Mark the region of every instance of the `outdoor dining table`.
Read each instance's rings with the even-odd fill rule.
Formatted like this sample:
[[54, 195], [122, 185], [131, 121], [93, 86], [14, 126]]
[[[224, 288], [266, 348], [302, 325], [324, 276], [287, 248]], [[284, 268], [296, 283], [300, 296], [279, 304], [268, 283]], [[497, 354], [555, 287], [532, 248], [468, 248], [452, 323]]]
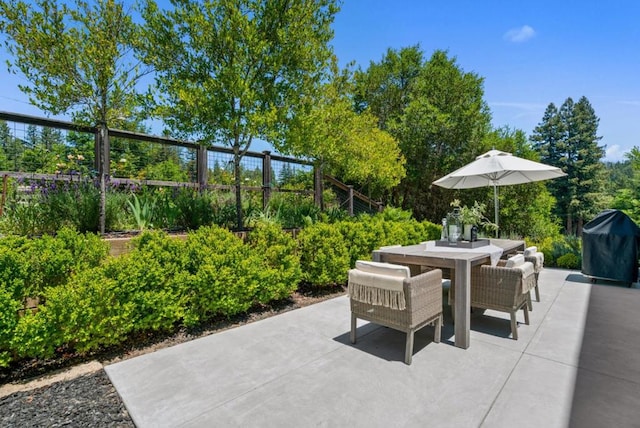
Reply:
[[516, 252], [525, 248], [525, 241], [497, 239], [490, 239], [489, 245], [475, 248], [443, 247], [436, 246], [434, 241], [429, 241], [421, 244], [381, 249], [373, 252], [373, 261], [393, 263], [419, 267], [426, 266], [452, 269], [455, 273], [455, 283], [450, 286], [455, 287], [455, 331], [455, 346], [466, 349], [470, 346], [470, 280], [472, 267], [484, 264], [494, 264], [500, 256]]

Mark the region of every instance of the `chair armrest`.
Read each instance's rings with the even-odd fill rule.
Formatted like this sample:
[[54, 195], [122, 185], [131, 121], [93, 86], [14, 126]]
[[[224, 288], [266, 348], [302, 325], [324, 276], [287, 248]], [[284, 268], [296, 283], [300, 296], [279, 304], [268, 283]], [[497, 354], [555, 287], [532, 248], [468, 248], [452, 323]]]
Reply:
[[535, 286], [535, 277], [533, 267], [530, 262], [525, 262], [521, 267], [507, 268], [499, 265], [497, 266], [483, 265], [473, 269], [471, 277], [472, 294], [475, 294], [480, 301], [491, 302], [500, 305], [510, 305], [515, 304], [520, 296], [526, 293]]
[[411, 312], [422, 306], [426, 305], [431, 307], [437, 313], [442, 312], [442, 271], [439, 269], [434, 269], [404, 280], [404, 290], [407, 309]]

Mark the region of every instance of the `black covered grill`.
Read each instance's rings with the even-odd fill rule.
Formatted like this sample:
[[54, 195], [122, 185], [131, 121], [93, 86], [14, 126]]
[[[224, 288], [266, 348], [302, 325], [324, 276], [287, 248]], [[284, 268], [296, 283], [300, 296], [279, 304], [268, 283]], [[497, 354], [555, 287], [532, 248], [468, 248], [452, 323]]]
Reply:
[[592, 277], [624, 282], [630, 284], [638, 280], [638, 249], [640, 241], [640, 228], [623, 212], [616, 210], [607, 210], [600, 213], [583, 227], [582, 242], [582, 274]]

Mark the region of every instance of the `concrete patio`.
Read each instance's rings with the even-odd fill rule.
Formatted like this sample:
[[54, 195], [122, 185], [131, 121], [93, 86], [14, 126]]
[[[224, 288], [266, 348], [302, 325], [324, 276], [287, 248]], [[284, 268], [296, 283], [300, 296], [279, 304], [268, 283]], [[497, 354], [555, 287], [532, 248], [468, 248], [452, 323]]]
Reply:
[[449, 307], [445, 307], [445, 325], [440, 345], [432, 342], [433, 328], [428, 326], [416, 333], [412, 366], [403, 364], [405, 334], [360, 321], [356, 346], [349, 343], [349, 301], [345, 296], [108, 366], [106, 371], [138, 427], [258, 426], [263, 427], [515, 427], [639, 427], [640, 419], [640, 290], [602, 281], [592, 284], [577, 271], [546, 269], [540, 275], [541, 302], [535, 302], [530, 325], [519, 325], [519, 341], [511, 340], [508, 315], [488, 310], [484, 315], [472, 314], [471, 347], [466, 350], [455, 348]]

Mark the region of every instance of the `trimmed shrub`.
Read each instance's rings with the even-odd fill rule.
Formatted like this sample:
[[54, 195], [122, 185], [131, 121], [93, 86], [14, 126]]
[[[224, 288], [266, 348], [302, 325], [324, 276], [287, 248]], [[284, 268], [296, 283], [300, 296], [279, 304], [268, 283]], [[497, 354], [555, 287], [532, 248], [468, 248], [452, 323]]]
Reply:
[[320, 286], [334, 285], [346, 282], [348, 271], [350, 267], [350, 257], [344, 237], [340, 232], [338, 226], [321, 223], [317, 223], [303, 229], [298, 236], [298, 247], [303, 275], [303, 280], [313, 285]]
[[0, 367], [6, 367], [13, 359], [11, 342], [13, 338], [18, 320], [16, 315], [18, 310], [22, 307], [21, 301], [15, 298], [12, 291], [5, 288], [4, 284], [0, 282]]
[[264, 304], [272, 300], [282, 299], [288, 297], [295, 291], [302, 276], [299, 257], [296, 252], [297, 243], [289, 234], [285, 233], [280, 226], [271, 223], [259, 222], [251, 232], [249, 236], [248, 242], [254, 253], [262, 259], [259, 271], [259, 287], [255, 297], [258, 302]]
[[184, 292], [181, 285], [176, 282], [176, 274], [183, 269], [181, 254], [184, 246], [183, 242], [172, 238], [161, 232], [149, 232], [134, 240], [134, 248], [132, 252], [111, 260], [104, 267], [105, 276], [113, 282], [115, 293], [121, 305], [131, 305], [130, 321], [132, 326], [132, 331], [161, 330], [168, 330], [184, 317], [184, 307], [185, 301]]
[[[577, 269], [581, 267], [581, 238], [574, 236], [557, 235], [553, 237], [548, 237], [541, 241], [533, 244], [538, 246], [538, 251], [543, 252], [545, 259], [545, 265], [551, 267], [563, 267]], [[565, 255], [562, 261], [559, 259]], [[570, 254], [572, 256], [565, 256]], [[564, 264], [561, 266], [560, 263]]]
[[183, 284], [186, 294], [185, 325], [193, 325], [217, 315], [231, 316], [248, 310], [251, 306], [259, 288], [259, 273], [261, 261], [243, 241], [230, 232], [217, 226], [202, 227], [189, 235], [185, 245], [185, 267], [176, 280]]
[[372, 252], [376, 247], [377, 235], [373, 232], [373, 228], [366, 225], [362, 222], [356, 221], [345, 220], [334, 224], [342, 235], [349, 255], [349, 266], [354, 268], [356, 260], [370, 260]]
[[557, 266], [561, 268], [574, 269], [580, 269], [582, 261], [580, 257], [573, 253], [568, 253], [561, 256], [557, 258]]

